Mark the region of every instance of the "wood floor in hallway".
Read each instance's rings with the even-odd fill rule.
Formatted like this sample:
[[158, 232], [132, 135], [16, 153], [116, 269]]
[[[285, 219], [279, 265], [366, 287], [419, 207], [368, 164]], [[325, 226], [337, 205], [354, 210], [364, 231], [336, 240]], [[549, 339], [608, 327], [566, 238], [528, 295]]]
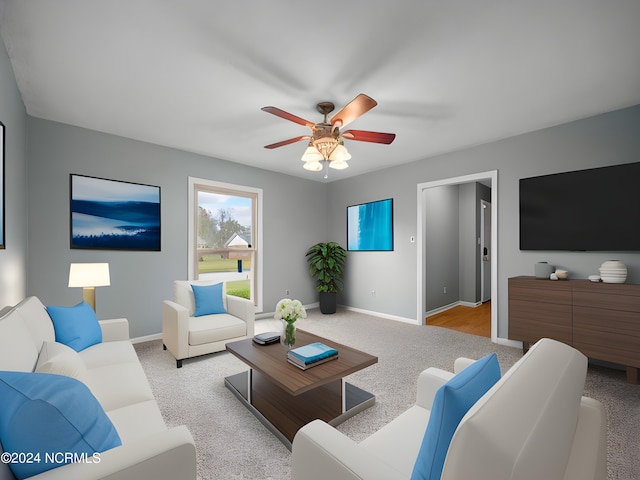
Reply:
[[445, 311], [426, 318], [426, 324], [447, 328], [489, 338], [491, 337], [491, 300], [476, 307], [457, 306]]

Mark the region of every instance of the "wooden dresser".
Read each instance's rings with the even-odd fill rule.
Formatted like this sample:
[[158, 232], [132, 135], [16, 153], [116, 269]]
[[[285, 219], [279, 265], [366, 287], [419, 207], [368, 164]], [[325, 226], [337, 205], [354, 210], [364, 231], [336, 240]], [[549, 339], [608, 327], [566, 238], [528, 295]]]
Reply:
[[552, 338], [572, 346], [591, 358], [627, 366], [627, 382], [637, 384], [639, 380], [640, 356], [640, 285], [596, 283], [586, 280], [561, 280], [555, 281], [522, 276], [510, 278], [508, 282], [509, 338], [523, 342], [524, 352], [533, 343], [544, 337]]

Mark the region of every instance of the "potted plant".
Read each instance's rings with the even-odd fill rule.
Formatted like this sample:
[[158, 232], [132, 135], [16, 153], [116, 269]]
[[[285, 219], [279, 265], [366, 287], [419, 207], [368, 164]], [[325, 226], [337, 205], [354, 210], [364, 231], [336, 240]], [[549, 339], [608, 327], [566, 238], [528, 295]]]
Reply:
[[346, 253], [345, 249], [335, 242], [321, 243], [316, 244], [309, 248], [306, 254], [307, 259], [310, 269], [310, 276], [317, 276], [316, 288], [319, 293], [320, 309], [323, 314], [333, 314], [336, 310], [336, 297], [338, 292], [342, 290], [343, 284], [342, 280], [343, 272], [343, 266], [346, 259]]

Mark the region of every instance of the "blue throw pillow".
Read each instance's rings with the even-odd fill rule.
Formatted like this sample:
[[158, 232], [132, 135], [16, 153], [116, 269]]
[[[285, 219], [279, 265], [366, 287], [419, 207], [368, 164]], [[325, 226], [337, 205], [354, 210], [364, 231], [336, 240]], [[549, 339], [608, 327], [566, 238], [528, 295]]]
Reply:
[[17, 462], [8, 464], [14, 475], [20, 480], [80, 459], [93, 460], [92, 455], [121, 445], [120, 437], [97, 400], [82, 382], [66, 376], [28, 372], [15, 372], [1, 371], [0, 376], [0, 441], [5, 451], [17, 454]]
[[78, 352], [83, 350], [88, 347], [102, 342], [102, 331], [95, 313], [93, 309], [84, 301], [72, 307], [54, 306], [47, 306], [46, 309], [53, 322], [56, 342], [64, 344], [72, 348]]
[[436, 392], [428, 424], [412, 474], [411, 480], [440, 480], [447, 452], [454, 433], [465, 414], [500, 378], [500, 369], [496, 354], [493, 353], [473, 363], [459, 373], [446, 383]]
[[206, 286], [191, 285], [194, 294], [195, 304], [195, 309], [194, 316], [199, 316], [213, 314], [227, 313], [223, 301], [223, 283], [219, 283], [214, 285]]

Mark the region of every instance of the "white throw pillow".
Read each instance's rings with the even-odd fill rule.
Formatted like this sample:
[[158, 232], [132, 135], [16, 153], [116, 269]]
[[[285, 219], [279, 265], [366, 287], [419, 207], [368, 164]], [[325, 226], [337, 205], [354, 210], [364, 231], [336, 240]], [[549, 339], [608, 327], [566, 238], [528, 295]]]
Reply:
[[86, 384], [89, 377], [87, 369], [82, 359], [76, 351], [66, 345], [56, 342], [44, 341], [36, 365], [35, 372], [62, 375], [76, 379]]

